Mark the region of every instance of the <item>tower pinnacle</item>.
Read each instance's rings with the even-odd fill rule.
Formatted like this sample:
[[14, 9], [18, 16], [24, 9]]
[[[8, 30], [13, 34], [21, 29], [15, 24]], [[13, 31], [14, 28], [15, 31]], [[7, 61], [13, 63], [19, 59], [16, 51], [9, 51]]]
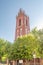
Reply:
[[16, 28], [15, 35], [15, 39], [16, 39], [21, 36], [28, 34], [30, 31], [29, 18], [21, 8], [20, 8], [19, 12], [16, 18]]

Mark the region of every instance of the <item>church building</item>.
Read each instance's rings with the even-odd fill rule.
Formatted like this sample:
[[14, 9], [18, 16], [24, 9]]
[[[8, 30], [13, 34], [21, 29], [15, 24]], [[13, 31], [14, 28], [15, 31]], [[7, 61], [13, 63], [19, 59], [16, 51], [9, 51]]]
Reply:
[[20, 9], [17, 16], [16, 17], [16, 27], [15, 36], [15, 40], [19, 37], [25, 35], [26, 35], [30, 32], [30, 28], [29, 19], [29, 15], [28, 17], [25, 13], [25, 11], [24, 11], [21, 9]]

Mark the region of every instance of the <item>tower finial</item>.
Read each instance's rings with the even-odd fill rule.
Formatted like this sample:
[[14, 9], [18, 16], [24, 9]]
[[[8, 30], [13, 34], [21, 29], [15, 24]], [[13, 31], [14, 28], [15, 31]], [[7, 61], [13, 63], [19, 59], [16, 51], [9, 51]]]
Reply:
[[22, 12], [22, 8], [20, 8], [20, 12]]

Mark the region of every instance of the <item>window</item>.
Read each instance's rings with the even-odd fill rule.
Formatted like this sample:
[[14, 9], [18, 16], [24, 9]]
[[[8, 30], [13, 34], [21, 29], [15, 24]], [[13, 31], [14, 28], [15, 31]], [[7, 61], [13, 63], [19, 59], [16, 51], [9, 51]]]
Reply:
[[17, 38], [19, 37], [19, 33], [18, 35], [19, 31], [18, 29], [17, 32]]
[[26, 22], [26, 27], [28, 23], [27, 24], [27, 19]]
[[20, 30], [20, 36], [22, 36], [22, 27]]
[[26, 33], [27, 35], [27, 29], [25, 29]]
[[21, 19], [19, 19], [19, 26], [21, 26]]

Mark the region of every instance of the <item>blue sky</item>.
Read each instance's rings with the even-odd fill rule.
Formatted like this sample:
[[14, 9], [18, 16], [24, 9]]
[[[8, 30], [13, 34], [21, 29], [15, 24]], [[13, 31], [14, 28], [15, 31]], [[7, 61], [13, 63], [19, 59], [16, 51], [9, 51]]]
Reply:
[[37, 26], [38, 28], [39, 29], [43, 27], [43, 0], [0, 0], [0, 38], [2, 38], [11, 42], [13, 42], [15, 38], [15, 34], [16, 20], [16, 16], [18, 13], [20, 8], [22, 8], [29, 17], [30, 19], [30, 29], [32, 29]]

